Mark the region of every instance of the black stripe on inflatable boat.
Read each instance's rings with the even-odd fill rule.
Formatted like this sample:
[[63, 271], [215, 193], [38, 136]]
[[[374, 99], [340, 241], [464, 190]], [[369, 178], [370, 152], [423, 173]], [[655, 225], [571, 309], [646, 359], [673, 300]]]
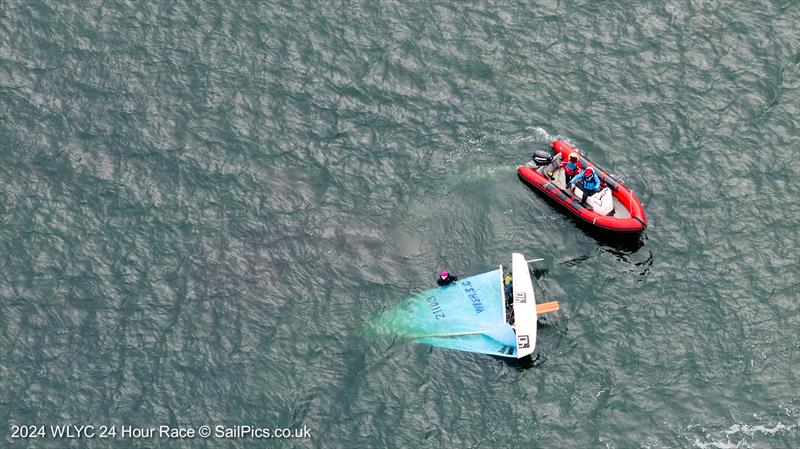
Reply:
[[567, 195], [566, 195], [561, 191], [557, 191], [556, 193], [555, 191], [555, 196], [560, 199], [564, 201], [566, 201], [569, 199]]
[[545, 184], [545, 188], [549, 191], [551, 191], [557, 189], [557, 185], [556, 187], [552, 182], [547, 182], [549, 183]]
[[616, 191], [618, 187], [617, 182], [613, 179], [607, 175], [605, 175], [603, 180], [606, 184], [611, 190]]

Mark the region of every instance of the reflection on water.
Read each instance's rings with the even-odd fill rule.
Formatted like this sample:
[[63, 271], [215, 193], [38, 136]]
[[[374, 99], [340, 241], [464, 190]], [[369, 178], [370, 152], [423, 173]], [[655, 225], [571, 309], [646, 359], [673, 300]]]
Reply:
[[613, 233], [595, 228], [579, 219], [578, 226], [586, 235], [595, 239], [600, 245], [608, 247], [612, 253], [618, 256], [623, 255], [629, 255], [639, 250], [643, 245], [646, 238], [644, 234], [626, 233]]

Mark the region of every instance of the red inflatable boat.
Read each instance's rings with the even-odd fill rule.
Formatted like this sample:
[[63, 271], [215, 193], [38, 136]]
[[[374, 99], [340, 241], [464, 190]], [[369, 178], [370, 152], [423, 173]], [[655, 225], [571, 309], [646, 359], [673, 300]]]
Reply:
[[[598, 228], [611, 231], [627, 233], [641, 233], [646, 227], [646, 219], [642, 205], [629, 189], [620, 181], [616, 180], [590, 161], [582, 154], [561, 140], [555, 140], [552, 144], [554, 153], [540, 150], [534, 153], [533, 161], [518, 167], [518, 173], [521, 179], [551, 198], [584, 221]], [[591, 166], [600, 178], [603, 187], [598, 192], [588, 198], [585, 205], [581, 205], [579, 195], [583, 193], [577, 188], [572, 193], [567, 186], [566, 177], [560, 161], [568, 159], [569, 154], [574, 152], [580, 154], [580, 161], [584, 169]]]

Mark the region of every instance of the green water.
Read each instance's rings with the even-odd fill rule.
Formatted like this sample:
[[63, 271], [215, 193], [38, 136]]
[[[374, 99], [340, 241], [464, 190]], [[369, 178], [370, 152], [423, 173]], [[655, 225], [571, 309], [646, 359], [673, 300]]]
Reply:
[[[0, 446], [15, 448], [283, 447], [348, 448], [800, 448], [800, 201], [800, 5], [797, 1], [421, 2], [0, 1]], [[538, 282], [542, 299], [561, 301], [561, 312], [541, 327], [533, 366], [387, 339], [370, 340], [360, 331], [368, 318], [433, 285], [435, 271], [447, 268], [461, 275], [489, 271], [508, 259], [513, 250], [544, 259]], [[639, 241], [624, 244], [592, 234], [520, 182], [514, 168], [555, 137], [564, 138], [624, 180], [643, 202], [650, 226]], [[14, 425], [309, 427], [313, 438], [273, 440], [209, 438], [11, 438]]]

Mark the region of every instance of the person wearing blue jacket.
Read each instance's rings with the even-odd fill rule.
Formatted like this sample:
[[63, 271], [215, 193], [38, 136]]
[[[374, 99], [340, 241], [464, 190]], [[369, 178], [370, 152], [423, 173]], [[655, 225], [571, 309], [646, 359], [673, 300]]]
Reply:
[[582, 191], [583, 195], [581, 199], [581, 204], [585, 204], [588, 197], [598, 192], [601, 187], [601, 182], [598, 176], [592, 167], [587, 167], [584, 171], [576, 176], [570, 181], [569, 186], [572, 187], [577, 185]]

